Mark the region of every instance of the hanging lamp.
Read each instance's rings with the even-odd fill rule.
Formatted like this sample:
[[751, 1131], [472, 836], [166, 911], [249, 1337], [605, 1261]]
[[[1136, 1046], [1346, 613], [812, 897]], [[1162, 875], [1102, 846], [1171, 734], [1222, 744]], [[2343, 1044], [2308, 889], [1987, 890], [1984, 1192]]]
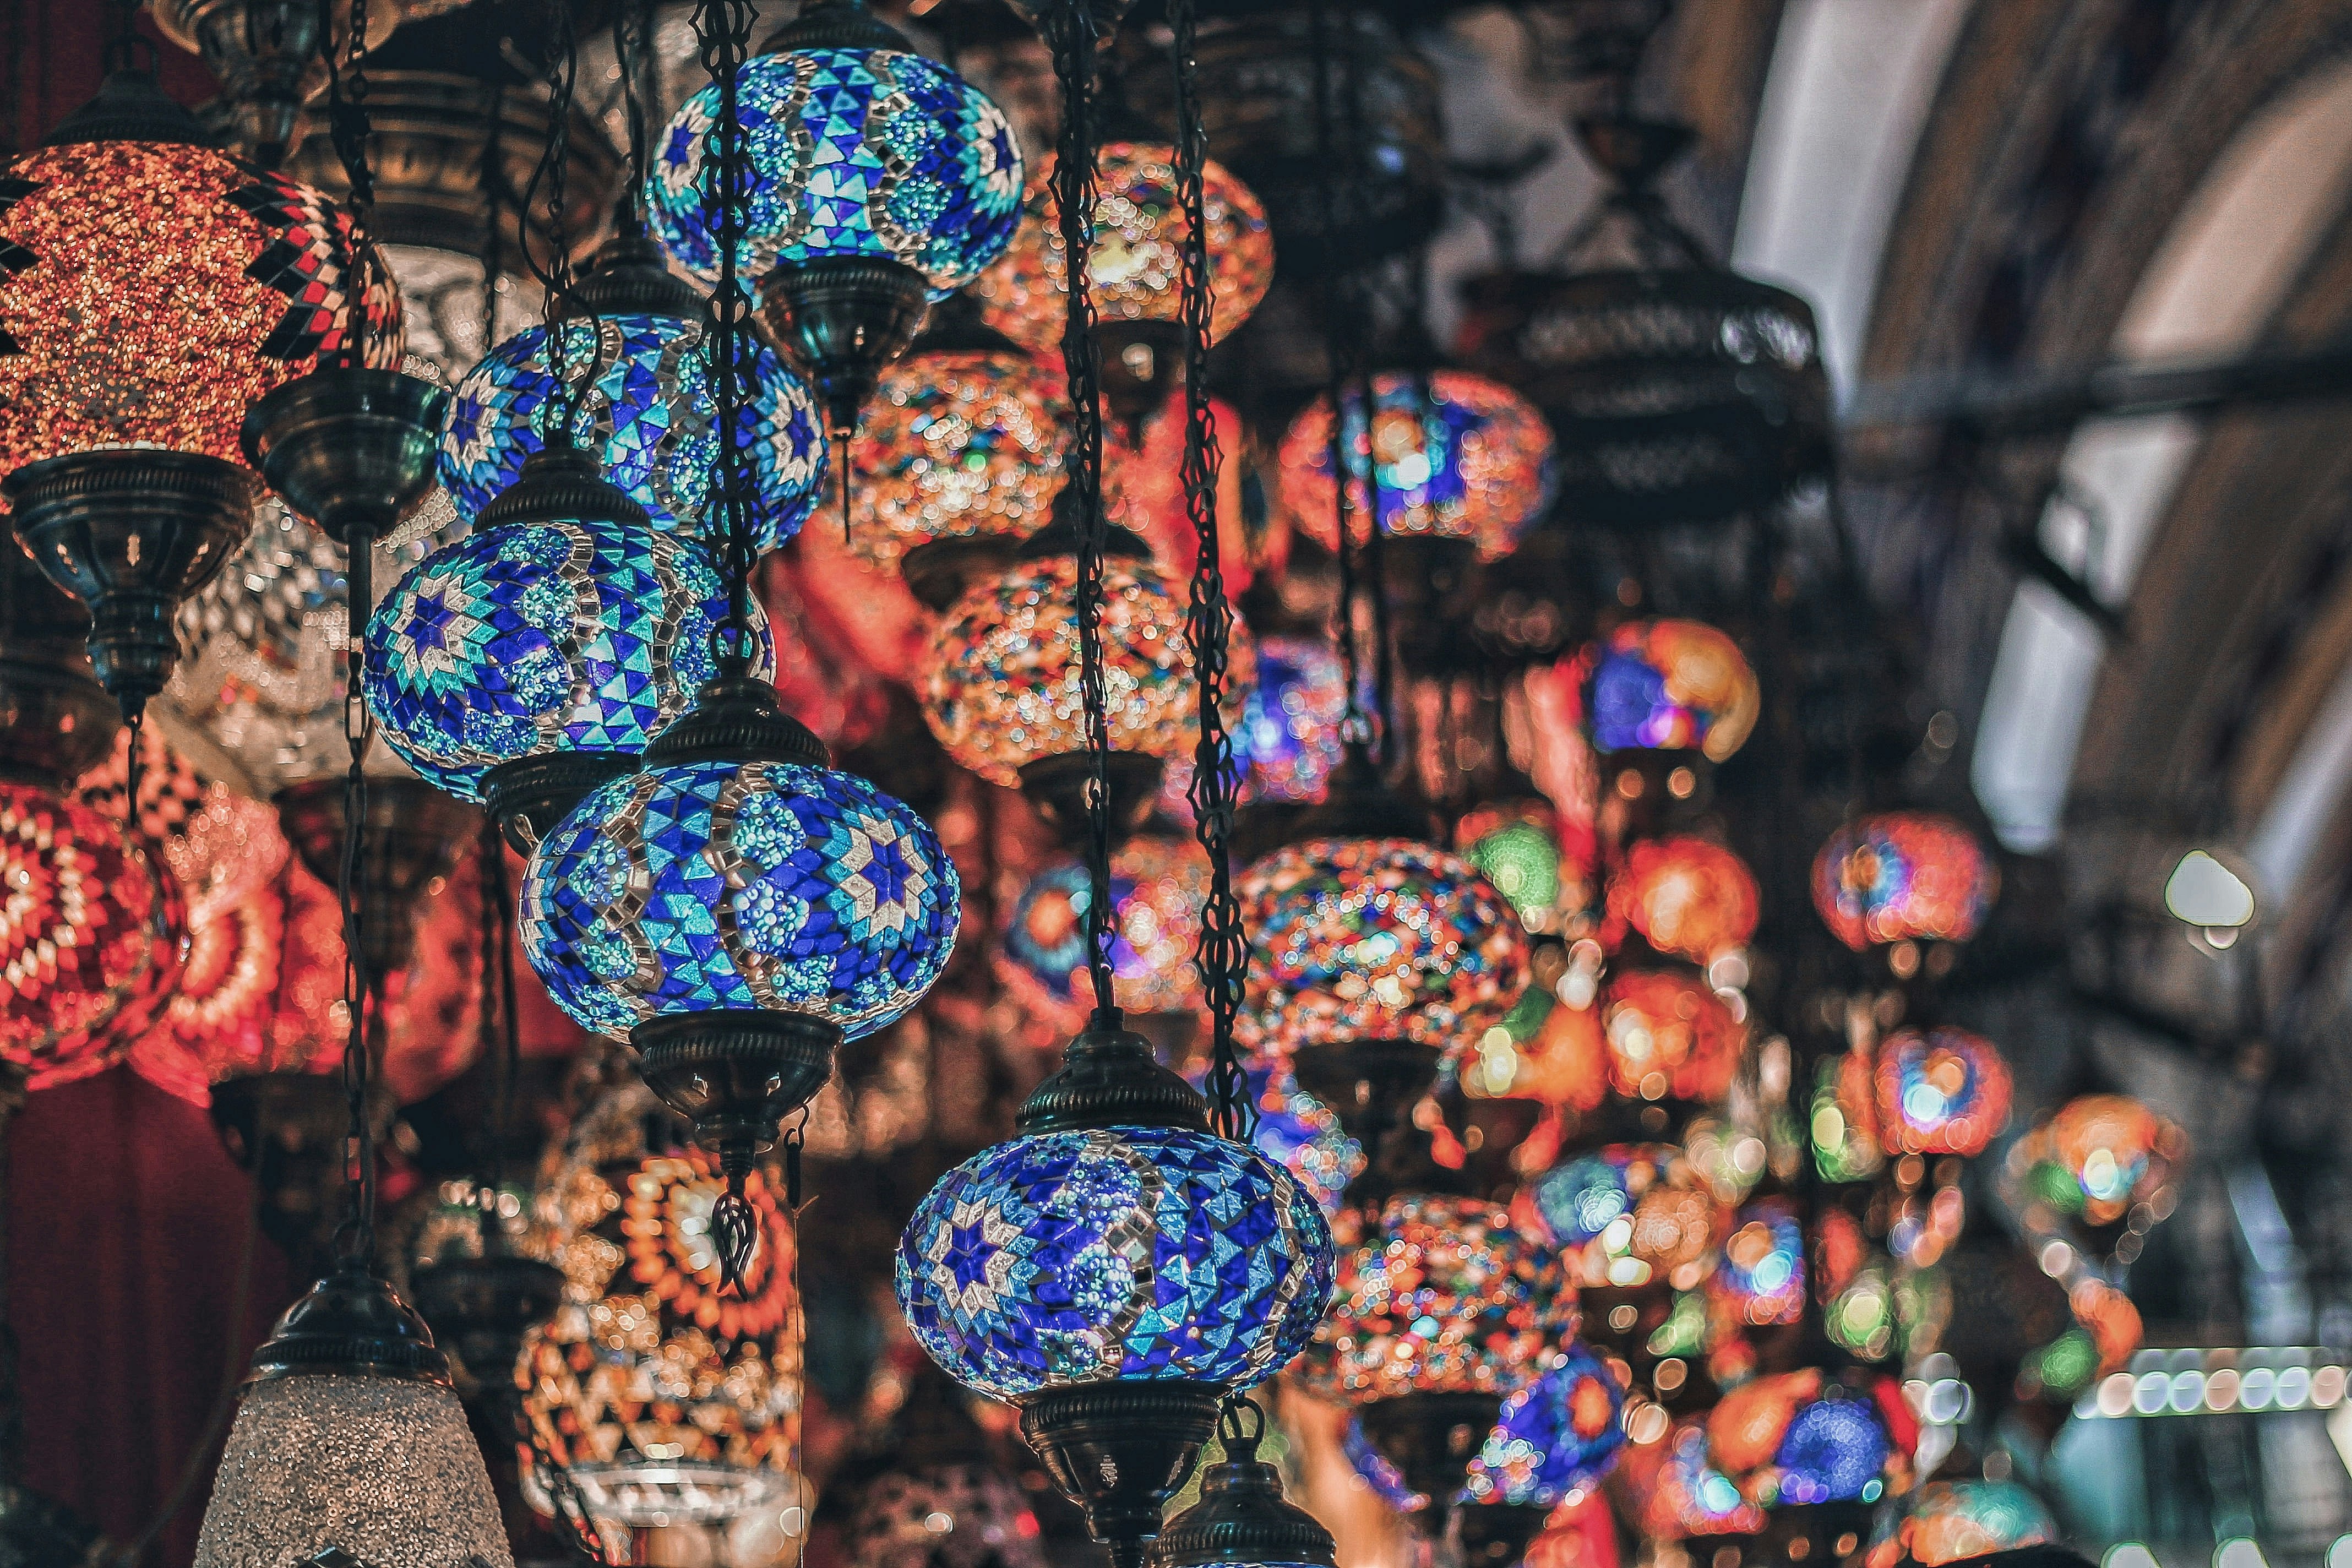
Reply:
[[1331, 1533], [1312, 1515], [1286, 1500], [1279, 1468], [1256, 1458], [1266, 1417], [1255, 1401], [1229, 1401], [1220, 1419], [1218, 1435], [1224, 1454], [1201, 1475], [1200, 1501], [1168, 1521], [1149, 1556], [1153, 1568], [1336, 1568], [1337, 1548]]

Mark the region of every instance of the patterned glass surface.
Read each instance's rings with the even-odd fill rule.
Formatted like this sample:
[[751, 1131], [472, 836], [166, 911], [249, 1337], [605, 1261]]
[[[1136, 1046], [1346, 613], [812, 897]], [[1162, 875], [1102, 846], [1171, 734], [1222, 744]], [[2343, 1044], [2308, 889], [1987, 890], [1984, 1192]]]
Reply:
[[1281, 848], [1248, 868], [1237, 889], [1253, 956], [1236, 1033], [1252, 1050], [1286, 1055], [1304, 1047], [1371, 1038], [1399, 1038], [1442, 1047], [1458, 1047], [1500, 1022], [1526, 988], [1531, 955], [1527, 931], [1498, 890], [1463, 858], [1415, 840], [1322, 840]]
[[1473, 1502], [1554, 1506], [1587, 1489], [1612, 1468], [1625, 1436], [1621, 1422], [1625, 1392], [1603, 1363], [1580, 1342], [1572, 1342], [1548, 1358], [1545, 1369], [1534, 1383], [1505, 1398], [1495, 1427], [1471, 1463], [1463, 1497]]
[[1743, 745], [1760, 714], [1760, 689], [1751, 668], [1733, 640], [1717, 629], [1692, 620], [1661, 620], [1622, 625], [1603, 642], [1592, 677], [1591, 705], [1591, 740], [1600, 751], [1696, 749], [1710, 761], [1724, 762]]
[[931, 829], [908, 808], [855, 774], [788, 763], [707, 761], [642, 772], [600, 787], [540, 843], [523, 879], [520, 909], [523, 952], [561, 1007], [583, 1026], [618, 1037], [650, 1016], [719, 1010], [782, 1010], [832, 1021], [856, 1039], [883, 1027], [908, 1011], [939, 976], [951, 951], [961, 908], [955, 869]]
[[[467, 536], [413, 567], [373, 612], [367, 625], [363, 689], [387, 743], [425, 779], [464, 799], [479, 800], [483, 774], [497, 764], [556, 752], [641, 752], [652, 735], [686, 710], [715, 669], [711, 636], [727, 618], [729, 593], [714, 558], [698, 546], [636, 527], [595, 518], [509, 524]], [[772, 676], [773, 654], [764, 613], [755, 597], [750, 601], [761, 679]]]
[[[1467, 540], [1489, 562], [1507, 555], [1549, 507], [1557, 476], [1552, 433], [1537, 409], [1505, 386], [1465, 373], [1439, 371], [1425, 378], [1398, 372], [1374, 377], [1374, 416], [1367, 431], [1360, 395], [1351, 391], [1343, 401], [1342, 442], [1349, 455], [1350, 524], [1361, 540], [1372, 488], [1378, 488], [1380, 523], [1385, 534]], [[1279, 454], [1281, 502], [1295, 523], [1330, 550], [1338, 544], [1330, 405], [1327, 395], [1301, 412], [1283, 438]]]
[[2008, 1125], [2012, 1079], [1995, 1046], [1982, 1037], [1955, 1027], [1938, 1026], [1925, 1030], [1905, 1029], [1889, 1036], [1879, 1047], [1875, 1075], [1880, 1137], [1888, 1153], [1978, 1155]]
[[[1006, 248], [1020, 221], [1024, 165], [1009, 121], [992, 101], [947, 68], [918, 55], [898, 51], [826, 48], [753, 56], [737, 73], [738, 109], [753, 170], [750, 218], [737, 265], [746, 282], [756, 282], [777, 266], [839, 257], [884, 257], [912, 267], [939, 296], [965, 285]], [[717, 279], [719, 212], [714, 170], [707, 166], [720, 104], [715, 83], [690, 97], [656, 142], [646, 187], [653, 234], [672, 258], [708, 282]]]
[[[1123, 843], [1113, 854], [1109, 870], [1116, 931], [1111, 949], [1115, 996], [1122, 1011], [1142, 1014], [1185, 1013], [1200, 1008], [1204, 995], [1195, 961], [1211, 869], [1205, 854], [1193, 840], [1145, 836]], [[1093, 1006], [1085, 926], [1092, 894], [1087, 868], [1075, 858], [1056, 860], [1038, 872], [1008, 906], [993, 958], [997, 973], [1009, 989], [1037, 1015], [1063, 1027], [1076, 1028]]]
[[1475, 1198], [1414, 1194], [1392, 1198], [1376, 1218], [1346, 1209], [1333, 1222], [1339, 1250], [1337, 1295], [1301, 1367], [1307, 1384], [1318, 1396], [1352, 1406], [1416, 1392], [1477, 1392], [1508, 1394], [1533, 1380], [1547, 1350], [1565, 1336], [1575, 1317], [1574, 1293], [1556, 1253], [1517, 1228], [1505, 1210]]
[[996, 535], [1023, 539], [1045, 525], [1065, 480], [1066, 398], [1059, 369], [1046, 363], [1008, 353], [916, 353], [885, 371], [849, 447], [852, 474], [850, 550], [870, 564], [893, 567], [908, 550], [940, 540]]
[[1814, 906], [1833, 934], [1858, 952], [1873, 944], [1912, 940], [1966, 941], [1979, 928], [1999, 889], [1998, 872], [1974, 835], [1953, 819], [1931, 813], [1904, 812], [1871, 816], [1840, 829], [1824, 845], [1815, 861], [1812, 874]]
[[[718, 519], [709, 515], [719, 452], [717, 413], [703, 320], [630, 312], [563, 323], [565, 380], [576, 403], [570, 432], [573, 444], [595, 457], [606, 479], [644, 506], [657, 531], [717, 543]], [[457, 384], [440, 450], [440, 480], [460, 516], [467, 521], [519, 478], [526, 458], [543, 446], [558, 384], [549, 363], [549, 329], [535, 325], [500, 342]], [[752, 465], [751, 521], [756, 551], [772, 549], [794, 535], [824, 496], [829, 458], [821, 418], [804, 384], [771, 347], [754, 341], [739, 413], [739, 443]]]
[[1521, 1226], [1558, 1247], [1580, 1288], [1638, 1287], [1660, 1278], [1679, 1289], [1690, 1289], [1702, 1281], [1728, 1230], [1729, 1213], [1681, 1150], [1671, 1144], [1617, 1144], [1573, 1156], [1524, 1184], [1514, 1204], [1514, 1215]]
[[1002, 1398], [1097, 1380], [1191, 1379], [1246, 1389], [1272, 1375], [1297, 1356], [1320, 1317], [1332, 1289], [1332, 1241], [1321, 1209], [1288, 1173], [1262, 1155], [1202, 1132], [1171, 1129], [1117, 1128], [1024, 1136], [985, 1152], [947, 1174], [925, 1199], [902, 1237], [897, 1261], [897, 1294], [915, 1335], [935, 1360], [966, 1386]]
[[1632, 846], [1608, 888], [1607, 912], [1612, 941], [1628, 926], [1659, 952], [1687, 958], [1703, 964], [1726, 952], [1744, 947], [1756, 931], [1759, 912], [1760, 894], [1754, 876], [1736, 853], [1706, 838], [1684, 835], [1639, 841]]

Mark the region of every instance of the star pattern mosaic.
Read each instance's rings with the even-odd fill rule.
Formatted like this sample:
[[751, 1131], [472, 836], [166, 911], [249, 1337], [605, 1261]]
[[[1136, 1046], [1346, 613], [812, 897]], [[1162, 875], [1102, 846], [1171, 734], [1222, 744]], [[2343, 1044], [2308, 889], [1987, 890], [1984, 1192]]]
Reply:
[[[573, 444], [596, 456], [605, 478], [644, 506], [657, 531], [716, 543], [721, 520], [709, 512], [719, 454], [717, 412], [704, 321], [663, 314], [632, 313], [569, 321], [562, 328], [565, 379], [576, 401], [571, 432]], [[543, 446], [558, 385], [549, 360], [550, 330], [536, 325], [502, 342], [465, 376], [454, 392], [438, 464], [442, 485], [466, 521], [519, 478], [525, 460]], [[738, 447], [750, 455], [752, 477], [751, 521], [755, 551], [772, 550], [795, 534], [824, 497], [829, 458], [820, 417], [808, 388], [771, 347], [754, 342], [739, 424]]]
[[642, 772], [596, 790], [539, 845], [523, 881], [519, 915], [525, 955], [561, 1007], [583, 1026], [620, 1037], [647, 1017], [709, 1011], [790, 1011], [833, 1022], [853, 1040], [879, 1030], [908, 1011], [938, 978], [952, 950], [961, 910], [956, 871], [932, 830], [909, 808], [854, 774], [790, 763], [707, 761]]
[[[780, 265], [853, 255], [887, 258], [916, 268], [939, 298], [965, 285], [1006, 248], [1021, 219], [1024, 167], [1010, 122], [994, 103], [951, 71], [920, 56], [898, 51], [825, 48], [756, 56], [741, 67], [737, 82], [739, 112], [753, 170], [750, 219], [737, 265], [742, 278], [754, 282]], [[656, 237], [672, 258], [709, 282], [718, 278], [719, 208], [710, 153], [720, 105], [715, 84], [691, 97], [658, 139], [646, 183], [648, 218]]]
[[[592, 518], [505, 525], [469, 535], [412, 567], [370, 616], [362, 689], [390, 746], [422, 776], [461, 799], [478, 800], [484, 773], [500, 763], [557, 751], [641, 752], [653, 734], [685, 710], [714, 671], [711, 636], [727, 616], [729, 591], [715, 562], [699, 546], [637, 527]], [[772, 644], [756, 597], [750, 603], [761, 675], [773, 672]]]
[[1303, 1349], [1331, 1294], [1333, 1261], [1330, 1231], [1316, 1201], [1266, 1157], [1203, 1132], [1177, 1129], [1114, 1128], [1022, 1137], [987, 1151], [948, 1173], [922, 1203], [902, 1237], [897, 1261], [897, 1294], [914, 1334], [934, 1359], [966, 1386], [1002, 1399], [1091, 1381], [1186, 1379], [1246, 1389], [1275, 1374]]

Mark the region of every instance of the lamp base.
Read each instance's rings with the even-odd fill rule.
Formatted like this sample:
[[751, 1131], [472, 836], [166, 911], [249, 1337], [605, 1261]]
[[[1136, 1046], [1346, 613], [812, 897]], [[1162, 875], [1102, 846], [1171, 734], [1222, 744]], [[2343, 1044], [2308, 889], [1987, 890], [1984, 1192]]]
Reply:
[[618, 752], [555, 752], [501, 763], [486, 771], [481, 781], [484, 802], [507, 844], [520, 855], [530, 855], [542, 837], [562, 820], [586, 796], [604, 784], [636, 771], [639, 759]]
[[447, 390], [399, 372], [353, 367], [317, 369], [276, 389], [250, 405], [242, 428], [241, 444], [248, 460], [291, 508], [339, 543], [385, 534], [431, 491], [436, 471], [440, 437], [449, 401]]
[[1432, 1538], [1443, 1531], [1449, 1507], [1465, 1484], [1470, 1464], [1496, 1422], [1501, 1404], [1500, 1395], [1470, 1392], [1419, 1392], [1371, 1402], [1359, 1408], [1358, 1415], [1366, 1439], [1396, 1468], [1409, 1487], [1431, 1500], [1414, 1518], [1415, 1527]]
[[832, 1073], [835, 1050], [845, 1036], [839, 1026], [800, 1014], [714, 1009], [653, 1018], [635, 1026], [631, 1035], [641, 1077], [667, 1106], [693, 1123], [698, 1142], [710, 1150], [748, 1159], [775, 1144], [783, 1118], [815, 1097]]
[[[1082, 752], [1041, 758], [1018, 769], [1021, 791], [1066, 845], [1076, 849], [1087, 843], [1088, 832], [1087, 795], [1092, 781], [1092, 757]], [[1123, 840], [1140, 826], [1152, 808], [1163, 771], [1162, 759], [1146, 754], [1115, 751], [1108, 758], [1108, 815], [1114, 843]]]
[[180, 602], [216, 575], [252, 531], [257, 480], [251, 472], [216, 458], [163, 449], [122, 447], [67, 455], [27, 464], [0, 480], [16, 532], [48, 581], [89, 606], [92, 622], [88, 644], [96, 678], [129, 718], [163, 688], [178, 664], [180, 647], [173, 618]]
[[934, 540], [908, 549], [899, 560], [899, 572], [910, 593], [924, 607], [942, 615], [972, 585], [1002, 575], [1017, 560], [1022, 542], [1011, 536], [997, 534]]
[[1116, 1568], [1140, 1568], [1148, 1542], [1159, 1536], [1165, 1502], [1189, 1480], [1202, 1444], [1213, 1435], [1225, 1391], [1221, 1385], [1186, 1381], [1105, 1380], [1043, 1390], [1019, 1398], [1022, 1434], [1066, 1496], [1084, 1510], [1092, 1537], [1106, 1548]]
[[905, 352], [920, 330], [927, 310], [927, 284], [921, 274], [903, 263], [881, 258], [843, 257], [821, 258], [778, 267], [759, 286], [759, 311], [773, 340], [812, 382], [826, 411], [829, 435], [840, 440], [854, 433], [861, 409], [883, 371]]
[[[459, 847], [473, 838], [478, 809], [414, 778], [370, 778], [362, 851], [369, 896], [362, 910], [362, 944], [370, 976], [378, 978], [407, 968], [415, 954], [416, 913], [429, 883], [450, 871]], [[338, 886], [346, 832], [344, 780], [331, 776], [289, 786], [275, 797], [281, 825], [305, 867], [331, 889]]]

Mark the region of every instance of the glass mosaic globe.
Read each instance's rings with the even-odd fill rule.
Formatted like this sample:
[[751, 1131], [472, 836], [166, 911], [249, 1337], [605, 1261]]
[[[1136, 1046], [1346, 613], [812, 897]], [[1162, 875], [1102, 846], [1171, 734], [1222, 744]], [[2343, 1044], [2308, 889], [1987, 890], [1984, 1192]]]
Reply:
[[2009, 1120], [2012, 1089], [2011, 1076], [1995, 1046], [1980, 1037], [1951, 1026], [1897, 1030], [1880, 1043], [1874, 1074], [1880, 1137], [1887, 1153], [1979, 1155], [2005, 1128]]
[[1571, 855], [1566, 846], [1559, 813], [1546, 801], [1533, 796], [1475, 806], [1457, 822], [1454, 837], [1463, 855], [1506, 895], [1531, 931], [1556, 934], [1581, 907], [1590, 869], [1589, 857]]
[[[1097, 150], [1095, 230], [1088, 280], [1097, 321], [1181, 322], [1181, 247], [1187, 227], [1178, 198], [1173, 149], [1166, 143], [1110, 141]], [[981, 276], [976, 286], [989, 325], [1038, 353], [1057, 352], [1066, 313], [1067, 262], [1052, 190], [1050, 163], [1030, 182], [1022, 226], [1001, 259]], [[1211, 341], [1219, 341], [1249, 318], [1272, 284], [1276, 256], [1265, 212], [1255, 195], [1213, 159], [1202, 169], [1212, 298]]]
[[1496, 1425], [1470, 1465], [1463, 1499], [1471, 1502], [1551, 1506], [1582, 1494], [1609, 1472], [1626, 1437], [1621, 1422], [1626, 1393], [1610, 1369], [1582, 1343], [1573, 1341], [1547, 1356], [1539, 1377], [1504, 1400]]
[[[1549, 507], [1555, 478], [1554, 442], [1549, 426], [1533, 406], [1501, 384], [1460, 372], [1437, 371], [1425, 378], [1406, 373], [1384, 373], [1373, 378], [1373, 416], [1367, 431], [1360, 394], [1350, 391], [1343, 401], [1343, 444], [1349, 456], [1349, 512], [1360, 541], [1376, 485], [1381, 528], [1390, 537], [1466, 540], [1485, 561], [1507, 556]], [[1295, 419], [1280, 443], [1280, 503], [1294, 522], [1330, 551], [1338, 548], [1337, 495], [1332, 465], [1332, 420], [1328, 395], [1314, 402]]]
[[1319, 639], [1270, 635], [1257, 640], [1256, 680], [1244, 698], [1241, 726], [1235, 733], [1236, 749], [1251, 764], [1254, 799], [1318, 804], [1328, 792], [1330, 777], [1345, 754], [1340, 731], [1346, 714], [1346, 686], [1343, 665], [1337, 652]]
[[2121, 1221], [2136, 1205], [2151, 1205], [2169, 1187], [2172, 1173], [2187, 1156], [2188, 1142], [2180, 1128], [2140, 1101], [2123, 1095], [2099, 1094], [2076, 1097], [2018, 1141], [2010, 1158], [2025, 1168], [2028, 1194], [2063, 1213], [2098, 1226]]
[[1893, 1427], [1899, 1421], [1904, 1436], [1916, 1439], [1916, 1424], [1890, 1383], [1860, 1389], [1827, 1382], [1820, 1371], [1807, 1370], [1761, 1377], [1726, 1395], [1707, 1418], [1708, 1440], [1716, 1460], [1738, 1480], [1743, 1494], [1762, 1508], [1842, 1502], [1873, 1504], [1909, 1489], [1911, 1443], [1898, 1441]]
[[[342, 350], [357, 278], [349, 216], [323, 195], [205, 145], [109, 139], [34, 148], [12, 161], [0, 204], [0, 318], [11, 352], [0, 356], [0, 474], [44, 458], [110, 447], [152, 446], [245, 464], [239, 436], [247, 405]], [[368, 364], [394, 370], [400, 365], [399, 299], [381, 269], [363, 300]]]
[[1611, 881], [1607, 897], [1609, 929], [1618, 933], [1630, 927], [1659, 952], [1706, 964], [1718, 956], [1744, 947], [1755, 933], [1759, 913], [1760, 894], [1753, 874], [1734, 852], [1708, 840], [1687, 835], [1634, 842]]
[[711, 760], [649, 769], [599, 787], [539, 844], [522, 880], [519, 916], [524, 954], [558, 1005], [583, 1027], [619, 1037], [649, 1017], [688, 1013], [750, 1010], [799, 1014], [836, 1025], [853, 1040], [878, 1030], [907, 1013], [939, 977], [952, 949], [961, 910], [955, 869], [930, 827], [904, 805], [851, 773], [793, 763]]
[[1900, 812], [1868, 817], [1840, 829], [1822, 846], [1812, 868], [1812, 889], [1816, 910], [1835, 937], [1855, 951], [1903, 941], [1966, 941], [1978, 931], [1999, 889], [1998, 872], [1975, 836], [1948, 817], [1924, 812]]
[[1736, 752], [1750, 733], [1760, 713], [1760, 689], [1744, 656], [1727, 635], [1700, 622], [1659, 620], [1622, 624], [1601, 643], [1592, 671], [1589, 710], [1592, 743], [1601, 752], [1696, 750], [1709, 761], [1720, 763]]
[[1533, 1381], [1546, 1356], [1574, 1324], [1575, 1296], [1556, 1252], [1515, 1227], [1507, 1212], [1482, 1200], [1439, 1194], [1392, 1197], [1376, 1217], [1344, 1209], [1333, 1224], [1339, 1256], [1335, 1297], [1299, 1369], [1310, 1393], [1350, 1407], [1414, 1393], [1511, 1394]]
[[1186, 1380], [1244, 1390], [1278, 1373], [1306, 1344], [1332, 1291], [1330, 1230], [1317, 1202], [1273, 1161], [1209, 1134], [1181, 1128], [1118, 1127], [1025, 1135], [985, 1152], [947, 1174], [919, 1205], [898, 1245], [897, 1297], [919, 1343], [962, 1384], [1002, 1400], [1095, 1381]]
[[[736, 89], [743, 136], [753, 167], [751, 211], [737, 263], [740, 277], [753, 284], [779, 266], [832, 258], [866, 257], [895, 260], [920, 273], [936, 297], [962, 287], [1004, 250], [1020, 221], [1024, 170], [1011, 124], [994, 103], [951, 70], [919, 55], [891, 49], [820, 48], [753, 56], [738, 71]], [[646, 189], [649, 227], [671, 258], [708, 283], [719, 277], [719, 202], [709, 158], [721, 95], [714, 83], [689, 98], [656, 142]]]
[[1580, 1288], [1634, 1288], [1660, 1279], [1678, 1289], [1693, 1289], [1705, 1279], [1730, 1227], [1730, 1211], [1679, 1148], [1670, 1144], [1615, 1144], [1570, 1157], [1523, 1184], [1511, 1210], [1520, 1228], [1559, 1248], [1573, 1280]]
[[1626, 1099], [1643, 1100], [1675, 1100], [1713, 1104], [1728, 1094], [1747, 1043], [1747, 1026], [1729, 1005], [1697, 976], [1668, 972], [1628, 971], [1612, 976], [1602, 993], [1600, 1009], [1612, 1090]]
[[[1021, 563], [998, 579], [970, 590], [942, 618], [930, 665], [921, 672], [919, 692], [929, 725], [953, 761], [993, 783], [1015, 788], [1024, 764], [1085, 752], [1075, 556], [1057, 554]], [[1197, 689], [1185, 627], [1185, 598], [1146, 561], [1113, 558], [1104, 563], [1102, 632], [1110, 745], [1118, 752], [1169, 759], [1191, 756], [1197, 742]], [[1236, 688], [1247, 679], [1246, 654], [1237, 668]]]
[[[651, 737], [687, 710], [715, 671], [712, 636], [728, 616], [729, 590], [714, 558], [700, 546], [627, 521], [585, 515], [493, 524], [438, 551], [405, 573], [367, 621], [363, 691], [386, 743], [422, 777], [463, 800], [482, 799], [484, 773], [501, 764], [557, 752], [642, 752]], [[755, 674], [772, 679], [774, 650], [757, 596], [748, 603], [756, 637]]]
[[885, 370], [848, 448], [852, 476], [850, 551], [870, 565], [894, 567], [908, 550], [939, 541], [990, 536], [1024, 540], [1045, 524], [1065, 481], [1066, 395], [1058, 367], [1007, 353], [957, 352], [912, 354]]
[[1320, 839], [1279, 849], [1250, 867], [1236, 889], [1253, 953], [1236, 1035], [1253, 1051], [1287, 1056], [1301, 1048], [1367, 1039], [1399, 1039], [1456, 1050], [1502, 1021], [1527, 985], [1531, 957], [1527, 931], [1499, 891], [1467, 862], [1446, 851], [1408, 839]]
[[[574, 402], [569, 437], [596, 459], [604, 477], [644, 507], [655, 530], [717, 544], [718, 521], [709, 514], [720, 442], [704, 319], [650, 312], [630, 312], [572, 318], [562, 323], [565, 383]], [[440, 450], [439, 479], [460, 517], [467, 521], [520, 477], [525, 459], [543, 447], [558, 386], [549, 360], [550, 329], [535, 325], [499, 343], [457, 384]], [[807, 386], [770, 346], [753, 340], [740, 396], [738, 447], [748, 455], [751, 479], [750, 517], [756, 552], [774, 548], [795, 534], [824, 495], [829, 456], [821, 418]]]
[[[1114, 993], [1121, 1011], [1139, 1014], [1181, 1014], [1200, 1010], [1204, 995], [1195, 960], [1211, 877], [1207, 856], [1192, 840], [1145, 835], [1129, 840], [1114, 851], [1109, 868], [1116, 933], [1112, 946]], [[993, 959], [996, 972], [1012, 994], [1039, 1016], [1065, 1029], [1081, 1026], [1093, 1005], [1085, 926], [1092, 894], [1088, 869], [1080, 859], [1061, 859], [1038, 871], [1005, 911]]]
[[1328, 1215], [1335, 1213], [1348, 1186], [1364, 1169], [1368, 1159], [1362, 1146], [1343, 1130], [1334, 1110], [1299, 1087], [1289, 1071], [1262, 1066], [1247, 1069], [1248, 1081], [1259, 1115], [1253, 1141], [1257, 1149], [1284, 1166]]
[[1937, 1568], [1960, 1560], [2060, 1542], [2060, 1530], [2049, 1509], [2030, 1490], [2015, 1481], [1966, 1479], [1929, 1482], [1920, 1487], [1901, 1513], [1891, 1516], [1867, 1556], [1868, 1568], [1891, 1568], [1906, 1559], [1926, 1568]]
[[118, 1063], [168, 999], [181, 963], [184, 932], [178, 892], [160, 866], [115, 821], [87, 805], [27, 784], [0, 782], [0, 1058], [26, 1071], [31, 1090], [78, 1081]]
[[1793, 1209], [1780, 1199], [1762, 1199], [1738, 1211], [1724, 1243], [1721, 1260], [1708, 1282], [1709, 1295], [1734, 1321], [1757, 1327], [1793, 1323], [1802, 1318], [1807, 1276], [1803, 1230]]

